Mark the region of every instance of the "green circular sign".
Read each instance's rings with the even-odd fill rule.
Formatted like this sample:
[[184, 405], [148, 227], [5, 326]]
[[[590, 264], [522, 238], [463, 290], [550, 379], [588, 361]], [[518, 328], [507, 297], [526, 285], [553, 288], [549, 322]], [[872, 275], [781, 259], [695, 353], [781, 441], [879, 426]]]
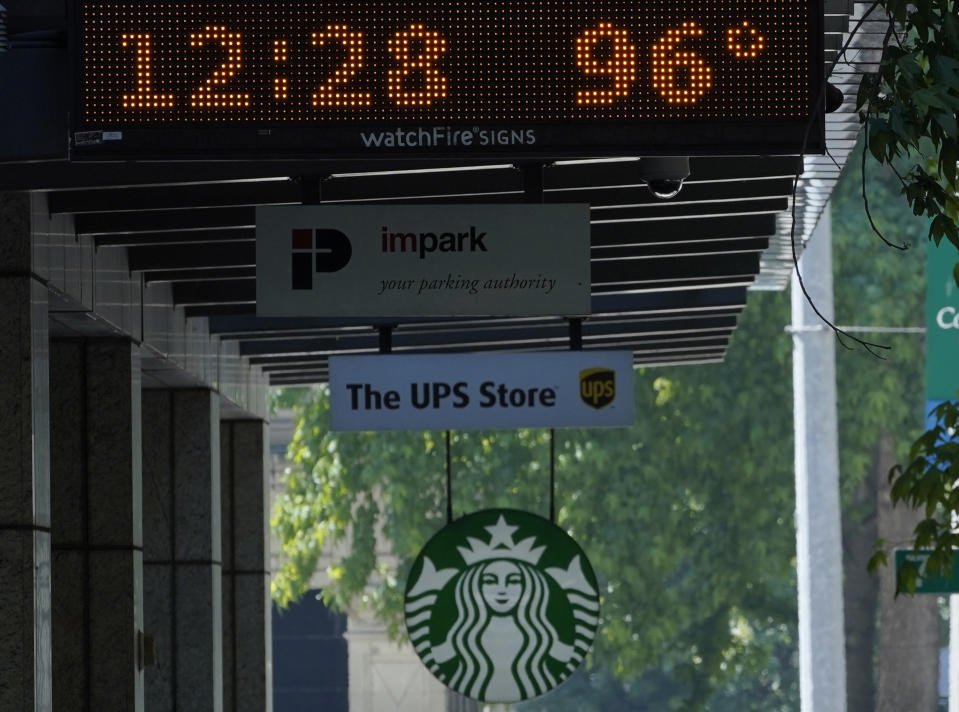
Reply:
[[594, 640], [599, 616], [598, 588], [594, 572], [580, 546], [563, 531], [546, 519], [520, 510], [492, 509], [469, 514], [449, 524], [432, 537], [414, 561], [405, 592], [406, 623], [411, 643], [422, 661], [441, 682], [468, 698], [491, 703], [509, 703], [536, 697], [556, 687], [578, 667]]

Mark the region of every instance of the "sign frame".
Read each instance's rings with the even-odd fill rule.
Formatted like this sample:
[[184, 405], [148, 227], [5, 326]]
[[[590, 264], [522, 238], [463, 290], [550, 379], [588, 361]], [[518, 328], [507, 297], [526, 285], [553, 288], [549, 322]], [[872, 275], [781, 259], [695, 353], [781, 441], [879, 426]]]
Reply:
[[944, 594], [959, 593], [959, 550], [953, 551], [953, 564], [948, 578], [942, 575], [934, 577], [927, 577], [923, 575], [926, 561], [933, 550], [928, 548], [917, 551], [911, 549], [895, 549], [894, 554], [894, 562], [897, 579], [900, 569], [907, 560], [919, 568], [919, 574], [916, 580], [915, 594]]
[[[474, 119], [450, 120], [413, 119], [353, 123], [349, 125], [267, 122], [243, 124], [210, 120], [183, 126], [149, 120], [133, 126], [107, 122], [86, 122], [81, 114], [84, 103], [82, 86], [83, 58], [79, 34], [82, 3], [70, 3], [70, 43], [72, 98], [69, 159], [74, 160], [201, 160], [205, 159], [234, 160], [256, 158], [416, 159], [469, 158], [474, 160], [506, 158], [553, 159], [648, 155], [758, 155], [822, 153], [825, 149], [823, 54], [823, 0], [807, 0], [808, 25], [807, 70], [810, 106], [801, 119], [679, 119], [567, 120], [559, 121]], [[535, 132], [534, 144], [473, 146], [385, 146], [372, 150], [362, 145], [359, 132], [411, 132], [446, 128], [460, 131]], [[129, 0], [99, 0], [101, 4], [118, 5]], [[648, 61], [644, 44], [640, 49], [643, 63]]]
[[926, 279], [925, 322], [926, 328], [925, 383], [925, 396], [927, 403], [959, 399], [959, 374], [954, 367], [959, 354], [959, 288], [954, 277], [955, 251], [944, 241], [938, 246], [928, 239], [926, 249]]
[[349, 205], [259, 206], [256, 210], [257, 315], [266, 316], [381, 318], [393, 317], [534, 316], [587, 316], [591, 309], [590, 210], [588, 204], [515, 204]]
[[581, 546], [553, 522], [524, 510], [500, 508], [476, 511], [449, 522], [426, 542], [413, 562], [404, 591], [405, 622], [414, 650], [433, 675], [447, 686], [471, 699], [497, 703], [511, 703], [539, 696], [560, 685], [582, 663], [597, 634], [600, 617], [599, 585], [593, 568]]
[[547, 352], [493, 352], [405, 354], [332, 355], [329, 360], [330, 426], [332, 431], [368, 431], [593, 427], [630, 427], [635, 421], [633, 352], [624, 350], [580, 350]]

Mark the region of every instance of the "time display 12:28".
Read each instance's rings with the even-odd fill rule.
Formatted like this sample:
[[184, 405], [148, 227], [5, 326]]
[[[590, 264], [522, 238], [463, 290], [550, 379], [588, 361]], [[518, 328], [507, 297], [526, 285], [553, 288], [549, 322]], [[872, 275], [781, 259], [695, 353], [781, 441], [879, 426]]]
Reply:
[[388, 0], [315, 2], [302, 0], [113, 2], [85, 0], [80, 6], [80, 117], [82, 124], [101, 126], [179, 125], [211, 122], [232, 124], [406, 121], [669, 121], [675, 119], [734, 120], [797, 120], [808, 116], [812, 102], [810, 4], [805, 0], [721, 0], [706, 2], [595, 0], [469, 0], [398, 2]]

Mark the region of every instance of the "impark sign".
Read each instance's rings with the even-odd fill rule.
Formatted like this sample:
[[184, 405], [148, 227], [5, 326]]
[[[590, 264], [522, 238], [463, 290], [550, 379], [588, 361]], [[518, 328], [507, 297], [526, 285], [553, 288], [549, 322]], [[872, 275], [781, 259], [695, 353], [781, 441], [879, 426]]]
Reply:
[[256, 211], [257, 314], [263, 316], [344, 317], [585, 315], [590, 313], [590, 212], [587, 204], [505, 205], [439, 204], [435, 205], [372, 205], [260, 206]]
[[490, 509], [467, 515], [448, 524], [425, 545], [412, 566], [405, 593], [406, 624], [413, 648], [430, 671], [449, 688], [467, 697], [488, 703], [511, 703], [536, 697], [558, 686], [579, 666], [595, 638], [599, 617], [598, 584], [583, 550], [564, 531], [545, 519], [531, 513], [508, 509]]

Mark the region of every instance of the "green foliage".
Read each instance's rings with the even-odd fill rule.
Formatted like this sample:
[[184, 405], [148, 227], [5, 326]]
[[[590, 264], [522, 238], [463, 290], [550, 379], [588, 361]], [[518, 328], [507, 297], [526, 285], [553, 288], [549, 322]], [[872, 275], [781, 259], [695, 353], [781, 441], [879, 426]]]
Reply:
[[[841, 484], [846, 516], [867, 519], [874, 513], [874, 499], [870, 498], [866, 511], [855, 512], [848, 510], [855, 491], [866, 477], [874, 476], [876, 449], [883, 435], [894, 439], [896, 456], [904, 456], [912, 439], [921, 431], [924, 421], [919, 395], [923, 387], [923, 341], [919, 334], [875, 333], [867, 336], [891, 347], [880, 359], [858, 348], [838, 348], [836, 357]], [[861, 208], [861, 160], [863, 146], [860, 140], [830, 200], [833, 234], [835, 310], [837, 323], [863, 326], [908, 327], [921, 325], [924, 320], [925, 275], [925, 250], [891, 251], [873, 235], [869, 221]], [[869, 171], [866, 189], [871, 197], [872, 217], [877, 229], [897, 242], [909, 246], [923, 244], [928, 221], [914, 215], [898, 197], [900, 184], [890, 166]]]
[[959, 249], [959, 201], [956, 197], [959, 142], [956, 115], [959, 111], [959, 27], [954, 0], [878, 0], [889, 18], [889, 30], [878, 71], [862, 77], [857, 100], [861, 119], [867, 126], [869, 151], [878, 162], [889, 165], [906, 158], [911, 165], [902, 180], [902, 191], [915, 214], [931, 218], [928, 234], [938, 245], [944, 236]]
[[[752, 679], [755, 704], [741, 709], [795, 709], [793, 648], [795, 611], [790, 342], [782, 328], [789, 316], [786, 294], [753, 293], [724, 365], [636, 372], [637, 423], [629, 429], [561, 430], [556, 431], [557, 520], [584, 548], [601, 580], [602, 624], [589, 664], [591, 675], [581, 679], [598, 699], [620, 700], [626, 709], [643, 708], [697, 710], [736, 696], [731, 687]], [[331, 434], [326, 389], [316, 388], [306, 396], [290, 453], [296, 466], [275, 509], [274, 528], [283, 546], [283, 567], [274, 581], [274, 598], [283, 605], [303, 594], [321, 554], [339, 542], [348, 552], [330, 568], [332, 583], [323, 591], [326, 602], [341, 610], [360, 602], [372, 608], [395, 636], [402, 633], [402, 593], [411, 559], [445, 520], [445, 442], [443, 433]], [[495, 505], [548, 513], [549, 432], [528, 429], [511, 432], [466, 431], [452, 433], [453, 508], [456, 515]], [[400, 562], [396, 570], [387, 570], [375, 551], [375, 532], [380, 530]], [[573, 681], [549, 698], [554, 705], [578, 687]], [[778, 706], [762, 707], [763, 695], [782, 698]], [[568, 710], [592, 709], [569, 702]]]
[[[924, 518], [915, 526], [913, 546], [914, 550], [933, 549], [926, 563], [926, 572], [933, 577], [950, 575], [955, 548], [959, 548], [959, 533], [956, 529], [955, 515], [959, 508], [959, 401], [945, 401], [934, 408], [932, 414], [935, 424], [915, 441], [910, 449], [906, 466], [897, 465], [888, 473], [892, 484], [891, 498], [894, 504], [901, 502], [923, 512]], [[914, 593], [919, 572], [915, 564], [907, 563], [897, 571], [897, 591]], [[887, 561], [878, 551], [869, 564], [874, 569]]]

